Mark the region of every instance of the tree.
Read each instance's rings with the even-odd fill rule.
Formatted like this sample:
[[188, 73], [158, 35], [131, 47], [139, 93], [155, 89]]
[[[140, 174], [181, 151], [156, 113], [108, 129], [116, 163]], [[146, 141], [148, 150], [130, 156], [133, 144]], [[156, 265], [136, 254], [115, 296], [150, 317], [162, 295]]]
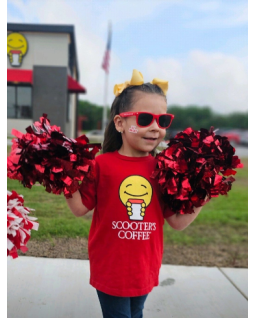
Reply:
[[[209, 106], [188, 105], [184, 107], [180, 105], [173, 104], [169, 105], [167, 111], [175, 116], [171, 126], [166, 133], [174, 131], [174, 132], [183, 130], [187, 128], [187, 127], [191, 127], [196, 130], [203, 128], [209, 129], [212, 125], [216, 130], [216, 128], [223, 129], [227, 128], [242, 129], [248, 129], [248, 112], [237, 112], [226, 115], [217, 114], [213, 112]], [[89, 102], [90, 101], [79, 101], [78, 114], [83, 115], [87, 117], [87, 121], [84, 122], [83, 130], [101, 129], [101, 124], [103, 112], [103, 107]], [[108, 119], [110, 110], [108, 106]]]
[[87, 119], [84, 123], [83, 121], [83, 130], [87, 130], [100, 129], [101, 122], [102, 118], [103, 107], [95, 104], [93, 104], [88, 101], [79, 101], [78, 114], [87, 117]]

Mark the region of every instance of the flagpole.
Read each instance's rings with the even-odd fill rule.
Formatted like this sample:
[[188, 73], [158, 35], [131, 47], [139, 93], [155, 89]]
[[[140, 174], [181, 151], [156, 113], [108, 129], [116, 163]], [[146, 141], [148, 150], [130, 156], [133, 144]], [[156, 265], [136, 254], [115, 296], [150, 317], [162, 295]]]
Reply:
[[104, 96], [104, 103], [103, 112], [102, 129], [103, 133], [104, 133], [107, 123], [107, 99], [108, 83], [108, 74], [109, 73], [105, 72], [105, 79]]
[[[108, 79], [109, 75], [108, 66], [106, 70], [105, 68], [105, 79], [104, 96], [104, 104], [103, 111], [102, 126], [102, 130], [104, 134], [107, 124], [107, 102], [108, 84]], [[107, 46], [109, 45], [109, 43], [111, 40], [111, 23], [109, 20], [108, 29], [108, 42]], [[109, 48], [107, 47], [107, 52]], [[109, 55], [109, 52], [108, 53]]]

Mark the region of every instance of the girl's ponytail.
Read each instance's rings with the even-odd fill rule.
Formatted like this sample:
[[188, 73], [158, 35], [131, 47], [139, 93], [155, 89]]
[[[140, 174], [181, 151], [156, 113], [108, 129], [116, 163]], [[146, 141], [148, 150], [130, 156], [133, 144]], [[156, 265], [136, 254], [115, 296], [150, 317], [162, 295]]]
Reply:
[[122, 138], [120, 133], [115, 129], [115, 125], [113, 120], [111, 118], [110, 121], [105, 131], [104, 138], [104, 140], [102, 148], [102, 152], [104, 153], [108, 152], [112, 152], [121, 148], [122, 142]]
[[120, 105], [123, 99], [121, 95], [114, 99], [111, 109], [109, 122], [105, 130], [104, 137], [104, 141], [102, 147], [102, 152], [104, 153], [108, 152], [112, 152], [121, 148], [122, 142], [122, 138], [120, 133], [115, 129], [114, 118], [116, 115], [120, 113], [119, 111]]

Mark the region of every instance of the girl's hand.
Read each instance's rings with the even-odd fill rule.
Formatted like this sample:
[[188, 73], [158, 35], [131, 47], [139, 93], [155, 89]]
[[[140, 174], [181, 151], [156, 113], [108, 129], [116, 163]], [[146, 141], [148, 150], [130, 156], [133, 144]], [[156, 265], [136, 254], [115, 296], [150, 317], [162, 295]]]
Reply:
[[72, 198], [66, 198], [66, 201], [72, 213], [77, 217], [83, 216], [84, 215], [89, 212], [89, 209], [82, 203], [81, 196], [79, 191], [76, 191], [76, 192], [72, 194]]
[[[176, 230], [183, 230], [191, 224], [195, 219], [201, 211], [203, 206], [199, 206], [201, 207], [194, 207], [194, 213], [188, 214], [175, 214], [167, 218], [166, 219], [167, 223], [173, 228]], [[205, 204], [207, 204], [210, 200], [208, 194], [205, 198]]]

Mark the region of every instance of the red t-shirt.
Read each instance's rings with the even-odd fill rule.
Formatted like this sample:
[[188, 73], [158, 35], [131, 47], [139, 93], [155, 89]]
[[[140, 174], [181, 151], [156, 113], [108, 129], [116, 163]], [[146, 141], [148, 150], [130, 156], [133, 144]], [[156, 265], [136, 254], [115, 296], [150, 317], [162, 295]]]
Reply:
[[[148, 293], [158, 284], [159, 270], [161, 266], [163, 251], [163, 228], [164, 220], [162, 207], [159, 201], [159, 193], [157, 181], [150, 177], [156, 165], [156, 159], [150, 155], [146, 157], [125, 157], [116, 151], [103, 154], [96, 157], [96, 182], [88, 186], [83, 184], [80, 190], [83, 204], [91, 210], [95, 207], [88, 242], [88, 249], [90, 264], [90, 284], [98, 290], [113, 296], [129, 297], [140, 296]], [[170, 211], [166, 211], [166, 217], [174, 214]]]

